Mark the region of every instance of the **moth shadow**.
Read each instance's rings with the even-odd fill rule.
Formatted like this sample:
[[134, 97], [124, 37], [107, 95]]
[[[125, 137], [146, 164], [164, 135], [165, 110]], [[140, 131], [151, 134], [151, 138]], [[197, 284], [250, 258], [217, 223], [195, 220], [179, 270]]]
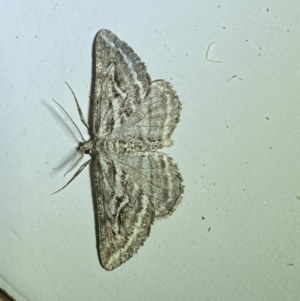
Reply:
[[[51, 116], [56, 119], [56, 123], [58, 123], [59, 124], [61, 129], [65, 131], [68, 136], [72, 136], [77, 143], [81, 142], [80, 141], [78, 137], [75, 133], [76, 133], [76, 128], [72, 127], [72, 123], [69, 123], [69, 118], [64, 118], [59, 114], [58, 113], [56, 109], [47, 102], [43, 100], [42, 103], [45, 108], [50, 112]], [[76, 154], [79, 150], [79, 146], [76, 147], [76, 148], [66, 153], [61, 160], [57, 163], [56, 167], [52, 170], [51, 174], [61, 170], [69, 166], [76, 156]]]
[[78, 148], [76, 148], [68, 152], [64, 155], [62, 159], [61, 158], [55, 168], [51, 171], [51, 175], [53, 173], [60, 172], [60, 171], [68, 168], [69, 166], [70, 168], [71, 163], [74, 162], [74, 158], [76, 158], [76, 155], [78, 151]]
[[92, 185], [94, 176], [93, 176], [96, 170], [95, 169], [93, 162], [92, 162], [89, 169], [90, 171], [91, 187], [93, 203], [94, 216], [95, 226], [96, 244], [96, 248], [99, 262], [101, 266], [102, 266], [100, 254], [100, 247], [99, 249], [100, 243], [100, 227], [98, 215], [97, 206], [97, 200], [96, 191], [94, 185]]
[[69, 118], [64, 118], [59, 114], [58, 114], [57, 110], [55, 110], [53, 106], [51, 106], [48, 102], [44, 101], [41, 103], [46, 107], [48, 111], [52, 113], [52, 115], [61, 126], [61, 130], [62, 128], [67, 134], [72, 136], [75, 140], [75, 141], [79, 143], [80, 141], [80, 140], [76, 134], [76, 128], [69, 122]]
[[[97, 207], [97, 198], [96, 194], [95, 185], [93, 185], [95, 171], [95, 163], [94, 165], [92, 161], [89, 169], [91, 182], [90, 183], [92, 194], [93, 204], [94, 214], [95, 226], [96, 244], [96, 248], [100, 265], [102, 266], [99, 247], [100, 245], [100, 234], [99, 230], [100, 228]], [[92, 128], [93, 130], [93, 109], [94, 101], [93, 97], [95, 88], [96, 75], [95, 60], [95, 43], [96, 35], [92, 46], [92, 67], [91, 65], [92, 75], [90, 89], [90, 101], [88, 115], [88, 123], [90, 128], [89, 133], [92, 139], [94, 138]]]

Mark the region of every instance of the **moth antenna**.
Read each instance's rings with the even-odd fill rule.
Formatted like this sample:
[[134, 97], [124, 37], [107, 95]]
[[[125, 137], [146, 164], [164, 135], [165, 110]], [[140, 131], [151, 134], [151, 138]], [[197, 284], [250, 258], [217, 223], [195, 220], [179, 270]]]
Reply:
[[67, 86], [68, 86], [71, 91], [71, 93], [72, 93], [76, 103], [79, 115], [82, 122], [87, 128], [88, 130], [89, 128], [89, 126], [84, 117], [80, 106], [78, 101], [74, 92], [70, 86], [67, 82], [65, 82]]
[[59, 192], [65, 188], [80, 174], [87, 165], [91, 163], [92, 159], [90, 159], [90, 160], [81, 165], [81, 166], [76, 172], [73, 176], [63, 187], [56, 191], [51, 194], [55, 194]]
[[53, 100], [63, 111], [68, 117], [76, 128], [81, 137], [84, 142], [85, 140], [81, 132], [76, 124], [64, 108], [53, 98]]

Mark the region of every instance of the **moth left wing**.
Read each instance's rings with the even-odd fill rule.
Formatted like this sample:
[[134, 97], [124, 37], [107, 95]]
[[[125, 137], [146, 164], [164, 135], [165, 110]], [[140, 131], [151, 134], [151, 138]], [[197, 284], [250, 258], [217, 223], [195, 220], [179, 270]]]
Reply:
[[133, 256], [143, 244], [150, 232], [151, 225], [156, 218], [164, 217], [170, 215], [176, 208], [182, 197], [183, 189], [183, 185], [181, 176], [176, 165], [171, 158], [164, 154], [155, 152], [150, 152], [146, 153], [141, 153], [112, 155], [108, 158], [95, 159], [93, 162], [94, 182], [97, 199], [97, 207], [99, 222], [99, 250], [101, 262], [103, 266], [106, 270], [112, 270], [119, 266]]
[[99, 253], [102, 266], [107, 270], [113, 270], [132, 257], [143, 244], [146, 239], [149, 235], [151, 225], [154, 219], [154, 214], [147, 196], [143, 192], [142, 188], [132, 181], [130, 176], [118, 163], [108, 159], [99, 161], [93, 160], [94, 170], [99, 171], [94, 173], [95, 188], [97, 200], [97, 206], [99, 230]]

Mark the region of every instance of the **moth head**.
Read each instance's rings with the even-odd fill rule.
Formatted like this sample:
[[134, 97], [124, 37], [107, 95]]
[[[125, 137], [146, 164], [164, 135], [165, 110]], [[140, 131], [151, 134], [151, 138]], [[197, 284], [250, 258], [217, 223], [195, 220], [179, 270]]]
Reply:
[[79, 149], [79, 153], [82, 155], [87, 154], [91, 154], [91, 149], [92, 151], [93, 144], [92, 140], [88, 141], [84, 141], [84, 142], [80, 144]]

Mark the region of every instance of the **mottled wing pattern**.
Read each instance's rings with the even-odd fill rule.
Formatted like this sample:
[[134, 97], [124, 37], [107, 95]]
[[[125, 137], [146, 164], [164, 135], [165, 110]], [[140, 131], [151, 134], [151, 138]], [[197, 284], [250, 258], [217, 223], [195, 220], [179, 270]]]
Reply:
[[[95, 90], [93, 102], [93, 132], [95, 141], [100, 138], [109, 141], [123, 141], [127, 142], [140, 141], [146, 147], [125, 152], [112, 151], [102, 150], [99, 142], [96, 150], [92, 152], [96, 155], [92, 163], [99, 221], [100, 260], [105, 270], [113, 270], [134, 255], [149, 235], [151, 226], [154, 220], [170, 215], [176, 208], [182, 197], [184, 186], [177, 166], [169, 156], [154, 151], [142, 152], [152, 143], [161, 147], [172, 143], [162, 143], [169, 140], [179, 120], [181, 105], [177, 96], [170, 83], [163, 80], [151, 81], [144, 64], [129, 46], [107, 30], [100, 30], [97, 35], [95, 41]], [[163, 142], [155, 144], [158, 140]]]
[[154, 211], [156, 219], [168, 216], [174, 211], [181, 200], [183, 189], [183, 182], [177, 166], [174, 162], [172, 158], [163, 153], [157, 152], [137, 152], [133, 153], [112, 154], [109, 156], [120, 168], [120, 169], [127, 173], [131, 180], [138, 185], [139, 189], [146, 195], [151, 204], [151, 210]]
[[154, 152], [139, 152], [132, 154], [127, 153], [116, 155], [110, 155], [109, 158], [103, 158], [99, 161], [94, 161], [96, 171], [102, 172], [96, 172], [95, 183], [98, 203], [97, 204], [98, 214], [101, 224], [99, 229], [100, 237], [100, 256], [103, 267], [108, 270], [114, 269], [132, 257], [143, 244], [150, 232], [150, 227], [154, 220], [169, 215], [174, 211], [181, 200], [183, 191], [183, 182], [177, 166], [170, 157], [162, 153]]
[[108, 134], [115, 128], [121, 126], [127, 119], [144, 98], [149, 88], [151, 81], [144, 64], [134, 52], [131, 47], [117, 37], [110, 30], [100, 30], [95, 39], [95, 88], [93, 102], [93, 134], [99, 137], [104, 137]]
[[152, 82], [147, 94], [140, 104], [123, 125], [114, 129], [108, 137], [117, 138], [128, 140], [132, 139], [139, 140], [160, 140], [170, 138], [179, 120], [181, 107], [178, 97], [171, 84], [163, 80], [157, 80]]

